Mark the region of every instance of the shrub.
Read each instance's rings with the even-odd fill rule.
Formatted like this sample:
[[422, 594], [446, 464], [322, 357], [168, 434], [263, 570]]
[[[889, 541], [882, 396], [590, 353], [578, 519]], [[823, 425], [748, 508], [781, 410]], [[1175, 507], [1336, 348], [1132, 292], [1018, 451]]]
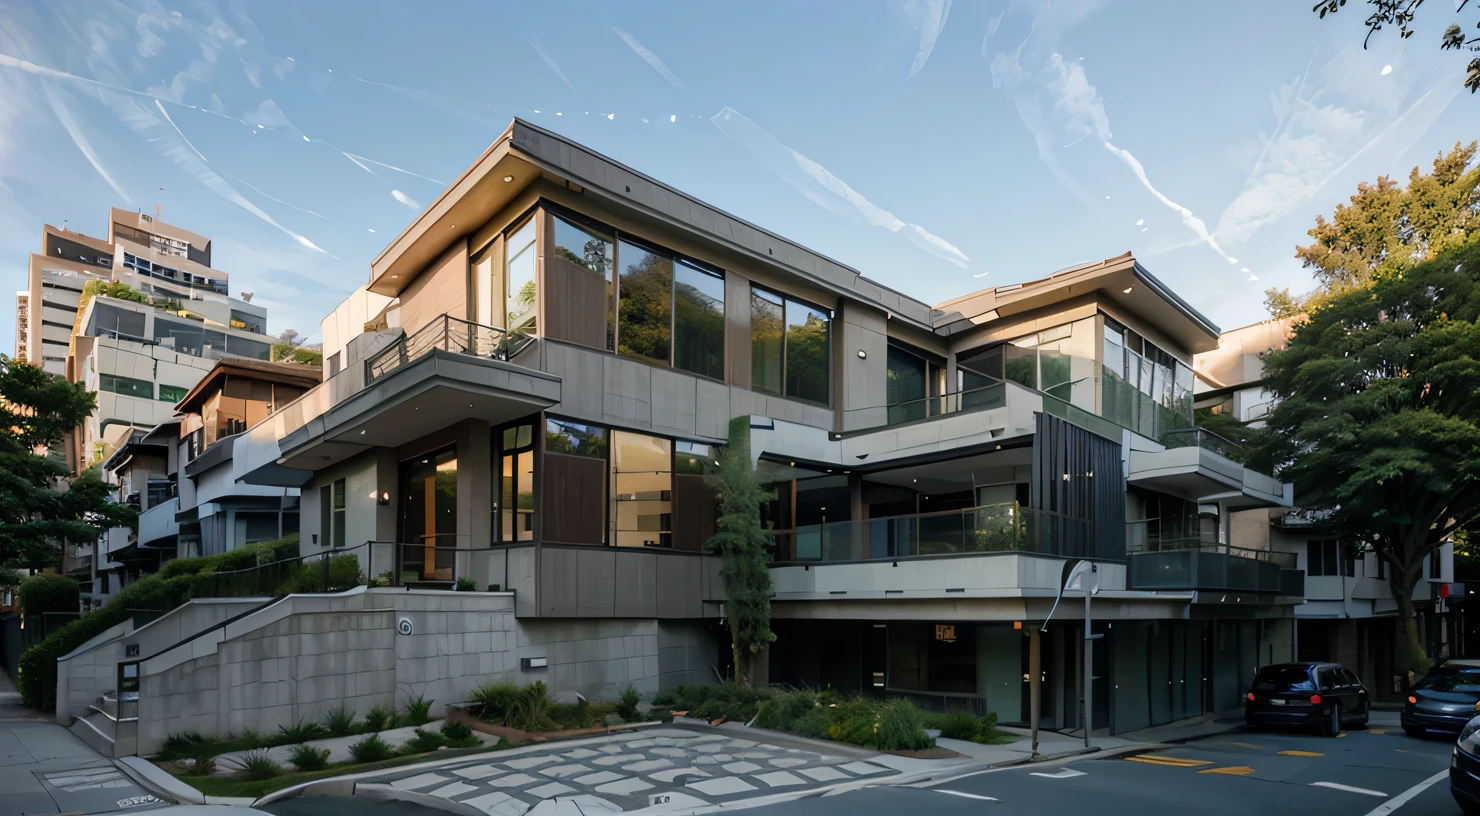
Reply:
[[327, 563], [322, 559], [299, 562], [292, 569], [287, 579], [277, 590], [277, 594], [299, 594], [343, 591], [365, 583], [365, 579], [355, 555], [343, 554], [327, 558]]
[[920, 750], [932, 747], [935, 741], [924, 731], [922, 714], [912, 701], [900, 698], [875, 705], [876, 727], [872, 747], [883, 751], [906, 750]]
[[318, 723], [304, 721], [300, 721], [293, 726], [280, 726], [278, 735], [275, 740], [276, 744], [283, 745], [300, 743], [317, 738], [322, 735], [322, 729]]
[[513, 722], [507, 724], [511, 727], [526, 731], [535, 731], [548, 730], [552, 724], [548, 715], [551, 702], [546, 685], [541, 681], [537, 681], [521, 689], [519, 710]]
[[282, 769], [274, 760], [270, 758], [265, 750], [254, 750], [245, 756], [242, 762], [243, 772], [248, 779], [255, 780], [267, 779], [278, 775]]
[[490, 682], [476, 688], [471, 693], [473, 700], [481, 704], [481, 716], [484, 721], [503, 725], [517, 704], [520, 694], [520, 688], [512, 682]]
[[941, 737], [960, 740], [973, 740], [977, 734], [978, 718], [969, 713], [957, 711], [944, 714], [928, 715], [925, 720], [926, 727], [939, 730]]
[[33, 576], [21, 582], [19, 589], [19, 598], [22, 609], [26, 616], [34, 616], [38, 618], [45, 612], [78, 612], [80, 607], [80, 589], [77, 581], [62, 575], [43, 574]]
[[[215, 572], [221, 564], [249, 567], [264, 559], [270, 562], [296, 557], [298, 549], [298, 536], [293, 534], [281, 540], [250, 545], [219, 555], [166, 561], [157, 574], [144, 577], [114, 594], [107, 604], [66, 625], [23, 652], [17, 669], [16, 684], [26, 705], [37, 708], [50, 708], [56, 685], [56, 660], [76, 649], [92, 638], [127, 619], [133, 610], [172, 610], [193, 597], [208, 597], [221, 594], [262, 595], [261, 577], [254, 571], [227, 581]], [[276, 572], [262, 574], [276, 577]]]
[[447, 740], [438, 732], [429, 732], [418, 728], [413, 732], [413, 737], [401, 747], [401, 753], [409, 755], [434, 751], [446, 744]]
[[475, 736], [470, 726], [464, 723], [448, 721], [441, 726], [440, 733], [452, 747], [472, 747], [481, 744], [481, 740]]
[[459, 577], [455, 583], [455, 590], [461, 592], [473, 592], [477, 591], [477, 585], [474, 579], [467, 577]]
[[776, 692], [770, 688], [741, 686], [731, 683], [720, 685], [698, 686], [679, 686], [670, 693], [661, 694], [654, 698], [653, 704], [667, 706], [677, 710], [687, 710], [691, 716], [712, 720], [723, 716], [732, 721], [747, 722], [754, 717], [760, 704], [776, 697]]
[[396, 712], [392, 709], [382, 706], [375, 706], [368, 711], [365, 717], [366, 730], [379, 731], [394, 727], [397, 719]]
[[196, 756], [204, 742], [200, 734], [193, 732], [183, 732], [169, 735], [164, 741], [159, 752], [159, 758], [166, 760], [177, 760]]
[[372, 734], [353, 744], [349, 748], [350, 753], [357, 762], [373, 762], [389, 758], [395, 754], [394, 749], [377, 734]]
[[495, 682], [487, 683], [473, 690], [472, 697], [482, 705], [481, 717], [484, 721], [531, 732], [549, 730], [559, 727], [552, 719], [552, 702], [549, 697], [547, 688], [541, 680], [522, 688], [510, 682]]
[[241, 735], [236, 738], [246, 749], [253, 749], [266, 747], [270, 742], [258, 732], [253, 729], [244, 729]]
[[639, 694], [633, 685], [629, 684], [620, 699], [615, 712], [621, 716], [624, 721], [629, 723], [638, 722], [642, 719], [638, 709], [640, 698]]
[[324, 728], [333, 736], [343, 736], [353, 733], [355, 712], [342, 705], [328, 712], [323, 720]]
[[324, 769], [328, 766], [328, 760], [330, 753], [329, 749], [316, 749], [308, 745], [300, 745], [292, 752], [290, 761], [299, 771], [312, 771]]
[[[775, 730], [790, 730], [792, 724], [806, 716], [818, 707], [817, 693], [808, 690], [800, 690], [781, 696], [765, 705], [761, 709], [755, 723], [757, 727]], [[821, 731], [826, 731], [825, 725]]]
[[415, 698], [408, 699], [407, 712], [403, 719], [406, 724], [419, 726], [430, 722], [429, 711], [434, 701], [425, 699], [423, 695], [418, 694]]

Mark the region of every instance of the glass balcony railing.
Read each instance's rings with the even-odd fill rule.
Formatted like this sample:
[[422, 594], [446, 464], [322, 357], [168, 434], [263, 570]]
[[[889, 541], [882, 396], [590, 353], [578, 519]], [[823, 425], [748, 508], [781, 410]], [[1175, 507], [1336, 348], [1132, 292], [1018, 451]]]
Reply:
[[531, 335], [508, 332], [499, 328], [481, 325], [447, 315], [442, 315], [410, 335], [402, 338], [366, 361], [366, 384], [371, 383], [400, 367], [435, 350], [447, 351], [499, 360], [507, 361], [524, 349], [534, 339]]
[[1163, 537], [1146, 534], [1147, 521], [1127, 522], [1128, 586], [1134, 590], [1201, 590], [1303, 595], [1303, 577], [1297, 567], [1297, 556], [1293, 553], [1237, 547], [1217, 542], [1205, 536]]
[[851, 562], [925, 556], [941, 556], [1003, 552], [1018, 552], [1077, 557], [1094, 557], [1096, 553], [1095, 529], [1092, 520], [1074, 518], [1009, 503], [950, 511], [862, 520], [829, 522], [773, 532], [777, 563]]
[[1004, 387], [1000, 382], [984, 387], [887, 405], [886, 425], [890, 426], [957, 413], [994, 409], [1005, 406]]
[[1241, 465], [1245, 462], [1245, 452], [1242, 446], [1203, 428], [1197, 427], [1167, 429], [1161, 433], [1159, 441], [1167, 448], [1197, 447], [1215, 453]]

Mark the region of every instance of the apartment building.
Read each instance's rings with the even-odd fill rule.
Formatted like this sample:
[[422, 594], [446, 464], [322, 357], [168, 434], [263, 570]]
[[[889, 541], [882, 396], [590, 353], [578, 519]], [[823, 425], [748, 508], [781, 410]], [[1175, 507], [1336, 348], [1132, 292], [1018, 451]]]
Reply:
[[53, 374], [66, 377], [68, 350], [84, 288], [89, 281], [107, 281], [112, 279], [112, 249], [106, 242], [78, 233], [43, 224], [43, 252], [30, 254], [25, 305], [25, 317], [17, 322], [18, 352], [21, 333], [26, 335], [26, 360]]
[[[777, 682], [915, 695], [929, 703], [997, 710], [1006, 723], [1029, 720], [1027, 666], [1042, 659], [1045, 725], [1082, 728], [1078, 698], [1092, 699], [1096, 727], [1121, 732], [1235, 706], [1258, 664], [1294, 658], [1293, 609], [1305, 592], [1295, 555], [1269, 548], [1269, 536], [1232, 523], [1238, 513], [1289, 510], [1292, 488], [1241, 464], [1238, 451], [1193, 424], [1194, 356], [1217, 348], [1220, 331], [1127, 254], [930, 306], [544, 129], [518, 120], [373, 262], [368, 284], [325, 321], [331, 377], [234, 439], [230, 474], [237, 483], [300, 488], [303, 555], [355, 553], [371, 580], [430, 591], [469, 578], [481, 590], [512, 593], [520, 665], [509, 676], [597, 696], [634, 682], [642, 691], [713, 678], [728, 662], [718, 561], [700, 553], [718, 512], [706, 482], [734, 418], [745, 418], [756, 469], [776, 493], [763, 515], [775, 538], [773, 618], [778, 639], [761, 665], [761, 677]], [[1094, 688], [1082, 689], [1083, 600], [1056, 605], [1067, 566], [1093, 562]]]
[[[1360, 542], [1344, 541], [1322, 524], [1321, 514], [1300, 508], [1296, 507], [1260, 509], [1235, 513], [1230, 523], [1271, 550], [1293, 556], [1306, 577], [1304, 601], [1294, 607], [1296, 652], [1300, 660], [1337, 661], [1355, 670], [1379, 700], [1400, 701], [1404, 687], [1394, 671], [1397, 612], [1384, 562]], [[1284, 346], [1299, 317], [1264, 321], [1220, 334], [1217, 348], [1195, 356], [1196, 408], [1217, 414], [1225, 414], [1252, 427], [1263, 427], [1278, 398], [1266, 388], [1263, 355]], [[1437, 659], [1459, 656], [1454, 650], [1458, 635], [1458, 614], [1445, 590], [1455, 582], [1453, 544], [1446, 544], [1431, 557], [1423, 579], [1413, 595], [1420, 614], [1420, 633], [1430, 657]]]
[[28, 290], [21, 290], [16, 292], [16, 300], [17, 304], [15, 346], [14, 360], [29, 360], [29, 307], [30, 294]]

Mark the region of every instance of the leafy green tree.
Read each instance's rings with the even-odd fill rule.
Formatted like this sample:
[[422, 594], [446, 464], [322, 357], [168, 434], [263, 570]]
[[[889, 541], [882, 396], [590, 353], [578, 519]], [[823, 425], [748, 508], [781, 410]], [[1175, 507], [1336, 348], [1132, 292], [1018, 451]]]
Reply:
[[1480, 145], [1473, 141], [1436, 156], [1429, 174], [1414, 166], [1405, 187], [1386, 175], [1378, 178], [1376, 184], [1360, 183], [1349, 204], [1337, 206], [1331, 219], [1317, 215], [1315, 226], [1307, 232], [1314, 242], [1297, 248], [1295, 256], [1314, 276], [1318, 288], [1302, 296], [1292, 295], [1288, 289], [1266, 289], [1265, 307], [1277, 319], [1298, 314], [1332, 296], [1365, 286], [1384, 277], [1398, 274], [1449, 249], [1463, 245], [1480, 230], [1480, 166], [1470, 167]]
[[[1415, 23], [1423, 0], [1365, 0], [1369, 8], [1364, 24], [1368, 29], [1363, 41], [1364, 50], [1368, 45], [1373, 35], [1384, 29], [1396, 29], [1398, 38], [1406, 41], [1416, 32]], [[1473, 21], [1474, 9], [1467, 18], [1465, 10], [1470, 4], [1469, 0], [1459, 0], [1439, 37], [1439, 50], [1460, 50], [1472, 45], [1480, 38], [1466, 38], [1461, 23]], [[1346, 7], [1347, 0], [1318, 0], [1312, 8], [1322, 20]], [[1468, 63], [1464, 86], [1474, 93], [1480, 89], [1480, 57]], [[1446, 23], [1445, 11], [1438, 11], [1425, 18], [1436, 26]]]
[[1296, 325], [1286, 348], [1266, 357], [1267, 386], [1280, 400], [1268, 421], [1267, 460], [1282, 464], [1280, 478], [1294, 482], [1302, 506], [1322, 512], [1336, 535], [1371, 547], [1386, 564], [1401, 623], [1396, 646], [1400, 673], [1422, 673], [1431, 664], [1417, 635], [1413, 594], [1429, 556], [1450, 538], [1480, 521], [1480, 321], [1480, 318], [1480, 240], [1395, 275], [1378, 279], [1366, 289], [1335, 295], [1310, 312], [1307, 320]]
[[60, 445], [65, 433], [79, 427], [95, 408], [95, 395], [36, 366], [0, 355], [0, 564], [36, 569], [59, 566], [62, 543], [95, 541], [105, 529], [122, 526], [136, 529], [137, 515], [130, 508], [110, 502], [111, 488], [92, 469], [69, 481], [66, 467], [45, 454]]
[[750, 684], [752, 660], [776, 638], [770, 627], [770, 609], [773, 585], [768, 566], [769, 558], [767, 547], [770, 535], [761, 525], [761, 504], [770, 498], [769, 491], [763, 488], [751, 462], [749, 416], [731, 419], [729, 430], [729, 444], [719, 455], [719, 473], [706, 479], [717, 495], [720, 513], [716, 534], [704, 543], [705, 552], [723, 556], [721, 575], [726, 591], [725, 613], [730, 632], [736, 684]]

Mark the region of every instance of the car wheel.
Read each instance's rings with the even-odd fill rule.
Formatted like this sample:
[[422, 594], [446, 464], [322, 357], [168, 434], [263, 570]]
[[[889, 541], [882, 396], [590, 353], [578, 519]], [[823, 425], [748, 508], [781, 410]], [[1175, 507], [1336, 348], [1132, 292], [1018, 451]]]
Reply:
[[1404, 725], [1403, 728], [1404, 733], [1410, 737], [1417, 738], [1423, 738], [1426, 734], [1426, 729], [1418, 726], [1410, 725]]
[[1340, 733], [1342, 729], [1342, 719], [1341, 710], [1339, 705], [1332, 705], [1329, 718], [1323, 725], [1322, 729], [1324, 736], [1330, 737], [1334, 737]]

